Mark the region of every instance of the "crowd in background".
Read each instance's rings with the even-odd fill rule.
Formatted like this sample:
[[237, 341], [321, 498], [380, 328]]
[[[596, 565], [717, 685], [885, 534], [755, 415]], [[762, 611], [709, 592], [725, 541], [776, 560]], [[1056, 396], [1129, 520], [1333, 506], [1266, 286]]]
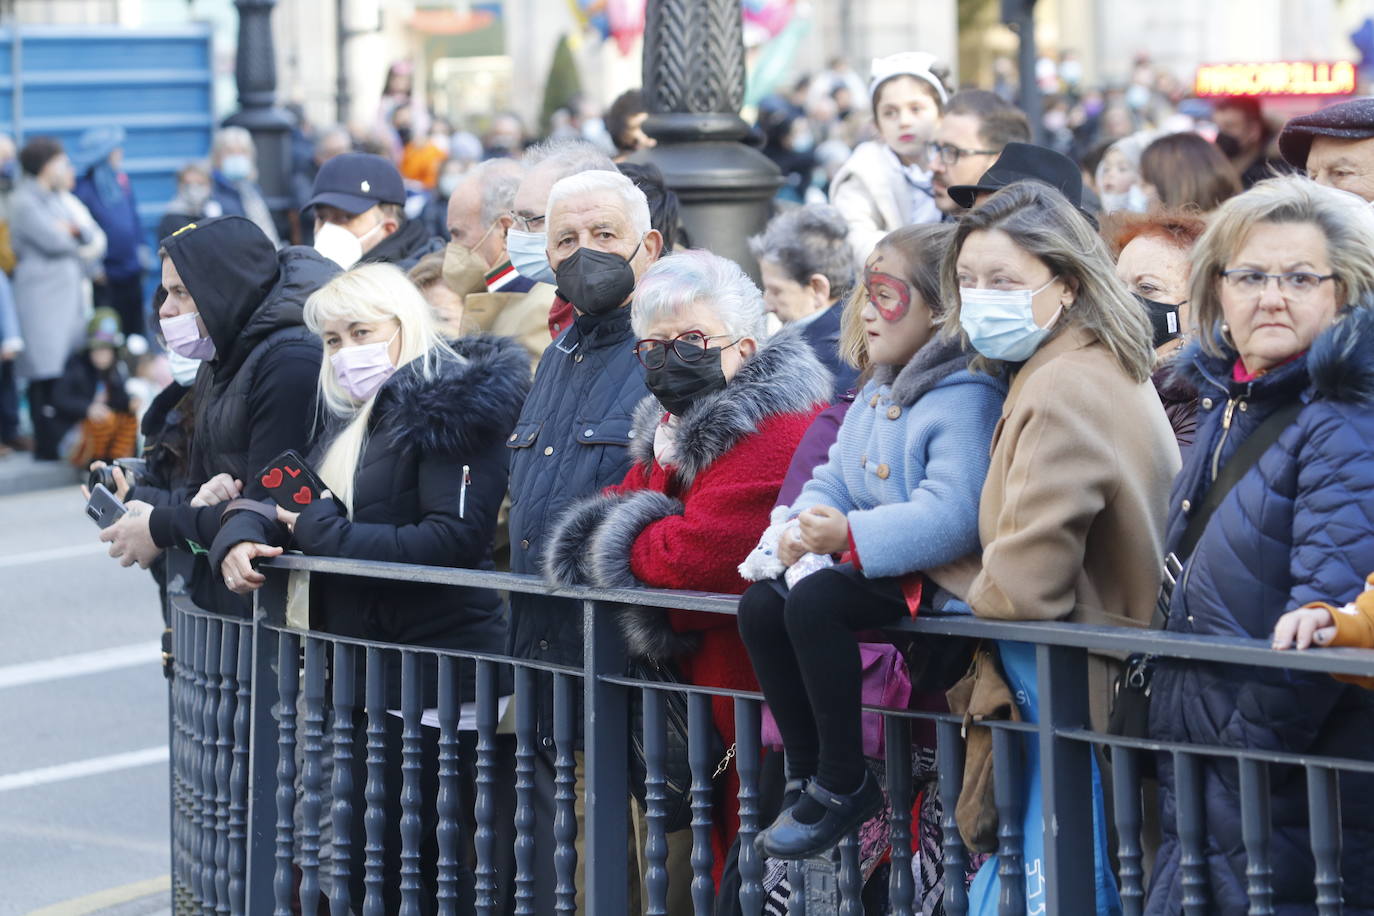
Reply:
[[[1006, 66], [991, 89], [955, 88], [932, 55], [911, 51], [875, 60], [865, 76], [841, 60], [759, 104], [754, 141], [783, 174], [772, 221], [750, 241], [762, 284], [685, 233], [677, 197], [642, 153], [655, 145], [642, 92], [623, 93], [599, 116], [580, 104], [556, 113], [539, 143], [515, 114], [494, 113], [476, 133], [425, 109], [406, 65], [392, 67], [375, 120], [351, 127], [296, 124], [288, 210], [273, 213], [257, 183], [253, 137], [233, 126], [216, 133], [208, 161], [184, 166], [152, 247], [145, 243], [117, 129], [90, 130], [70, 152], [49, 137], [1, 146], [0, 439], [98, 472], [120, 458], [109, 479], [128, 513], [100, 535], [122, 564], [158, 568], [168, 547], [196, 554], [190, 590], [199, 607], [244, 616], [265, 577], [254, 561], [294, 548], [313, 555], [516, 571], [565, 585], [691, 589], [741, 595], [739, 618], [627, 607], [616, 611], [631, 675], [763, 693], [767, 701], [761, 839], [771, 911], [786, 912], [786, 862], [820, 854], [857, 828], [869, 910], [881, 913], [890, 860], [877, 736], [860, 703], [931, 703], [960, 713], [975, 682], [1003, 681], [1024, 719], [1039, 715], [1034, 656], [1024, 644], [894, 643], [874, 633], [911, 614], [957, 614], [1273, 638], [1276, 647], [1374, 643], [1374, 607], [1359, 599], [1373, 566], [1374, 433], [1374, 101], [1361, 99], [1273, 126], [1253, 99], [1197, 100], [1142, 56], [1120, 89], [1086, 88], [1072, 53], [1040, 62], [1043, 120], [1034, 126], [1018, 108]], [[336, 635], [578, 666], [584, 653], [579, 605], [556, 597], [314, 575], [288, 606], [288, 622]], [[1147, 736], [1374, 759], [1374, 693], [1333, 679], [1168, 662], [1154, 667]], [[959, 828], [974, 855], [968, 875], [944, 873], [933, 735], [913, 741], [915, 882], [924, 911], [934, 912], [946, 881], [968, 882], [972, 913], [997, 912], [996, 820], [960, 805]], [[1207, 895], [1218, 913], [1245, 908], [1239, 792], [1223, 763], [1205, 762]], [[710, 831], [720, 913], [736, 912], [739, 850], [733, 704], [712, 702], [710, 750], [721, 762]], [[1275, 902], [1308, 908], [1315, 894], [1303, 787], [1277, 779], [1272, 788]], [[536, 900], [553, 900], [557, 783], [552, 678], [538, 676], [534, 807]], [[1152, 915], [1183, 911], [1174, 771], [1160, 761], [1160, 818], [1146, 829]], [[1374, 908], [1374, 879], [1364, 874], [1374, 823], [1367, 775], [1341, 780], [1346, 904]], [[386, 912], [398, 909], [400, 719], [387, 717]], [[690, 912], [691, 810], [685, 796], [669, 798], [670, 913]], [[1119, 912], [1100, 760], [1092, 768], [1097, 912]], [[437, 729], [424, 728], [422, 880], [433, 891]], [[1122, 660], [1103, 653], [1089, 667], [1092, 725], [1113, 729]], [[634, 900], [643, 870], [644, 760], [630, 760], [636, 844], [626, 852]], [[285, 454], [301, 456], [325, 487], [290, 502], [276, 492]], [[497, 837], [500, 894], [513, 894], [510, 824]], [[1042, 855], [1039, 808], [1027, 804], [1027, 866]], [[504, 768], [494, 790], [513, 811], [513, 777]], [[460, 864], [462, 909], [471, 911], [474, 878]], [[31, 440], [18, 422], [19, 380], [29, 406]], [[681, 735], [671, 734], [670, 766], [686, 766]], [[354, 762], [365, 759], [370, 736], [356, 723]], [[436, 706], [433, 665], [423, 671], [426, 708]], [[471, 781], [471, 731], [460, 756]]]

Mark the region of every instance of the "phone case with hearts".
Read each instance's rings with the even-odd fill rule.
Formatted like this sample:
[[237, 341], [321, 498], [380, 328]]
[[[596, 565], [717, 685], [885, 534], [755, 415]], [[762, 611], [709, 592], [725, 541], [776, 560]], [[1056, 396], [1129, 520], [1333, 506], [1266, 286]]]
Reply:
[[258, 482], [264, 487], [278, 506], [294, 512], [299, 511], [318, 499], [326, 488], [316, 475], [296, 451], [288, 450], [264, 467], [257, 475]]

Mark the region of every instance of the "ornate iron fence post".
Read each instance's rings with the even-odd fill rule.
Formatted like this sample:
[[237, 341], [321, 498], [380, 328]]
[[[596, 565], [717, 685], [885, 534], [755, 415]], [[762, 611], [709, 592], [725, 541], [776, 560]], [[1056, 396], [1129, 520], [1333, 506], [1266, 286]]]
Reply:
[[777, 167], [762, 154], [740, 142], [750, 131], [739, 115], [745, 88], [745, 61], [740, 0], [650, 0], [647, 6], [642, 79], [650, 115], [643, 127], [658, 142], [658, 146], [634, 158], [657, 165], [681, 200], [681, 219], [693, 247], [706, 247], [741, 264], [757, 281], [758, 271], [746, 240], [763, 229], [771, 214], [771, 201], [782, 181]]
[[276, 104], [277, 78], [271, 14], [277, 0], [234, 0], [239, 14], [239, 23], [235, 73], [239, 99], [239, 110], [224, 120], [225, 126], [242, 126], [252, 134], [256, 146], [259, 183], [269, 208], [277, 215], [289, 208], [290, 148], [291, 120]]

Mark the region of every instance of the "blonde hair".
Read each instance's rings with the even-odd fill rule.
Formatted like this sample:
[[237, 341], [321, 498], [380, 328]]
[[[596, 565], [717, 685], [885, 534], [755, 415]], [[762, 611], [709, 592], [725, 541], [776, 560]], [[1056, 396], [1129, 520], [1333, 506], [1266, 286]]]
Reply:
[[[1004, 187], [982, 205], [968, 212], [960, 221], [942, 265], [941, 284], [947, 307], [943, 319], [944, 333], [961, 338], [967, 348], [970, 344], [960, 322], [960, 303], [957, 261], [964, 243], [973, 232], [999, 230], [1007, 234], [1017, 246], [1043, 263], [1060, 279], [1076, 287], [1074, 306], [1065, 309], [1056, 329], [1072, 325], [1091, 331], [1110, 351], [1126, 374], [1139, 383], [1149, 379], [1155, 359], [1152, 330], [1145, 313], [1116, 275], [1104, 242], [1085, 217], [1056, 189], [1038, 181], [1026, 180]], [[969, 364], [976, 369], [994, 373], [1002, 371], [1000, 362], [978, 355]]]
[[[329, 321], [398, 322], [400, 346], [397, 370], [418, 359], [422, 376], [431, 379], [443, 359], [463, 360], [440, 336], [428, 302], [400, 268], [382, 262], [359, 266], [335, 277], [309, 297], [304, 308], [304, 322], [312, 332], [323, 337], [323, 326]], [[358, 462], [366, 443], [370, 415], [377, 393], [363, 402], [356, 402], [340, 384], [328, 356], [321, 363], [319, 389], [321, 401], [330, 414], [345, 424], [331, 441], [317, 470], [323, 482], [352, 514], [354, 479]]]
[[1367, 203], [1349, 193], [1320, 186], [1305, 177], [1291, 176], [1263, 180], [1244, 193], [1225, 201], [1214, 213], [1194, 250], [1189, 300], [1202, 349], [1215, 356], [1225, 356], [1221, 334], [1224, 318], [1219, 292], [1222, 272], [1257, 224], [1314, 224], [1325, 236], [1339, 305], [1358, 303], [1374, 291], [1374, 214]]

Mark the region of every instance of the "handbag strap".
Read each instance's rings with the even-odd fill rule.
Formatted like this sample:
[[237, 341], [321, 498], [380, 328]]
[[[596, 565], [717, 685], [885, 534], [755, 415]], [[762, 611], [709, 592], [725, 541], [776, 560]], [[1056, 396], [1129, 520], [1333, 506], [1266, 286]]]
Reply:
[[1267, 417], [1239, 447], [1218, 473], [1203, 502], [1190, 521], [1174, 553], [1182, 563], [1186, 561], [1194, 549], [1212, 515], [1232, 489], [1295, 419], [1304, 406], [1300, 401], [1280, 408]]

